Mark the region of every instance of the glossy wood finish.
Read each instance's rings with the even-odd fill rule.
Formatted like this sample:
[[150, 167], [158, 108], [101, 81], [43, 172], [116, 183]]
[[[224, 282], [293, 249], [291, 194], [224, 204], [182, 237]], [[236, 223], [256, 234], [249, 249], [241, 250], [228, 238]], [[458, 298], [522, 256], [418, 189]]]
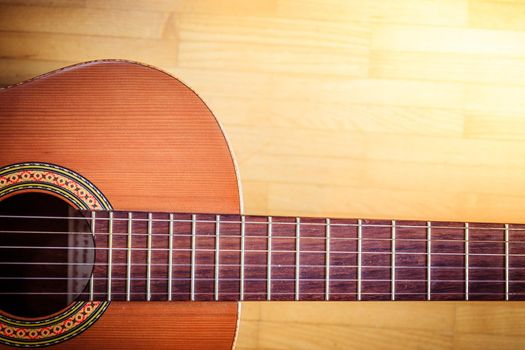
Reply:
[[[106, 62], [89, 63], [68, 68], [4, 90], [0, 90], [0, 150], [0, 166], [27, 161], [39, 161], [59, 164], [80, 173], [96, 185], [110, 201], [114, 208], [142, 210], [147, 209], [239, 213], [241, 208], [236, 171], [224, 136], [215, 118], [194, 92], [176, 79], [155, 69], [125, 62]], [[229, 349], [232, 345], [236, 327], [237, 304], [190, 305], [186, 304], [159, 305], [150, 309], [138, 304], [124, 304], [114, 303], [108, 312], [109, 317], [126, 321], [130, 328], [122, 327], [108, 321], [65, 344], [65, 348], [99, 348], [105, 339], [111, 339], [125, 347], [151, 348], [153, 343], [168, 348], [188, 348], [188, 344], [195, 346]]]

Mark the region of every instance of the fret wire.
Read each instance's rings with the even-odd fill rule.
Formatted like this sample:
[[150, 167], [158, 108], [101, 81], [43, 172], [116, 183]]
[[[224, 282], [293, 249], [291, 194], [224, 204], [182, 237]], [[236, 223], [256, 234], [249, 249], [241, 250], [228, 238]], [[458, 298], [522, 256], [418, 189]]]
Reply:
[[330, 297], [330, 256], [331, 242], [330, 237], [331, 239], [330, 224], [330, 220], [328, 217], [326, 220], [326, 232], [325, 249], [326, 253], [325, 258], [325, 300], [329, 301]]
[[395, 300], [395, 270], [396, 266], [395, 262], [396, 258], [396, 221], [392, 219], [391, 233], [392, 239], [391, 246], [392, 250], [391, 259], [391, 300]]
[[113, 212], [109, 212], [109, 222], [108, 249], [108, 266], [107, 271], [108, 275], [107, 288], [108, 297], [108, 301], [111, 301], [111, 295], [112, 279], [111, 281], [112, 275], [112, 258], [113, 244], [112, 240], [113, 228]]
[[168, 301], [172, 301], [172, 293], [173, 265], [173, 237], [174, 231], [173, 224], [174, 226], [173, 218], [174, 218], [173, 214], [169, 214], [169, 237], [168, 266]]
[[469, 224], [465, 223], [464, 231], [465, 237], [464, 252], [465, 250], [465, 300], [469, 301], [469, 247], [468, 243], [469, 233]]
[[298, 301], [300, 297], [300, 223], [300, 218], [296, 218], [296, 224], [295, 253], [295, 300]]
[[509, 224], [505, 224], [505, 300], [509, 301]]
[[130, 302], [131, 292], [131, 265], [132, 243], [132, 212], [128, 212], [128, 224], [127, 255], [127, 268], [126, 275], [127, 273], [126, 294], [126, 300]]
[[268, 236], [267, 251], [268, 249], [267, 260], [267, 300], [270, 301], [271, 299], [271, 283], [272, 251], [272, 217], [268, 215], [268, 223], [267, 232]]
[[216, 301], [220, 300], [219, 299], [219, 281], [220, 253], [220, 215], [216, 215], [215, 220], [215, 261], [214, 284], [214, 296]]
[[148, 222], [147, 231], [148, 235], [147, 242], [147, 282], [146, 287], [147, 301], [151, 301], [151, 270], [152, 248], [152, 213], [148, 213]]
[[432, 254], [431, 237], [432, 234], [431, 221], [427, 222], [427, 300], [431, 300], [431, 258]]
[[358, 221], [358, 238], [357, 242], [358, 246], [357, 253], [357, 277], [358, 275], [357, 282], [357, 300], [360, 301], [361, 299], [361, 290], [362, 284], [361, 286], [362, 270], [362, 221], [360, 218]]
[[191, 273], [190, 289], [191, 301], [195, 301], [195, 273], [196, 251], [196, 214], [192, 214], [191, 229], [191, 270], [190, 275]]
[[[90, 284], [89, 291], [90, 297], [89, 295], [89, 300], [92, 301], [94, 300], [94, 275], [92, 272], [90, 279]], [[97, 212], [93, 211], [91, 213], [91, 229], [93, 237], [95, 237], [96, 217], [96, 213]]]
[[241, 215], [241, 241], [240, 262], [240, 286], [239, 290], [240, 294], [240, 301], [244, 301], [244, 285], [245, 253], [245, 217]]

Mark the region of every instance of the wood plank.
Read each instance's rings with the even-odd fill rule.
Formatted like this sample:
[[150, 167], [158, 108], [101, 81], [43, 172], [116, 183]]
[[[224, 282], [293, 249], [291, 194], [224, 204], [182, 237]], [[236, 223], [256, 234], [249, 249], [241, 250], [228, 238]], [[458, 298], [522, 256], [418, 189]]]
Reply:
[[[454, 337], [453, 348], [459, 349], [472, 350], [480, 349], [481, 348], [489, 350], [497, 350], [502, 349], [517, 350], [522, 349], [525, 338], [524, 336], [495, 335], [493, 334], [482, 334], [478, 333], [474, 334], [464, 334], [460, 333]], [[470, 320], [476, 322], [478, 320]]]
[[250, 98], [259, 97], [278, 105], [282, 103], [293, 103], [300, 106], [306, 101], [322, 102], [326, 104], [351, 104], [399, 106], [429, 108], [452, 109], [458, 108], [463, 105], [465, 98], [465, 88], [463, 84], [444, 82], [429, 82], [409, 80], [371, 79], [351, 79], [327, 77], [321, 78], [322, 83], [318, 83], [320, 78], [313, 76], [289, 76], [282, 74], [266, 74], [258, 72], [226, 71], [214, 70], [207, 71], [205, 79], [200, 69], [172, 68], [167, 71], [176, 75], [196, 89], [207, 102], [210, 96], [216, 99], [225, 97]]
[[[415, 348], [424, 344], [425, 348], [436, 349], [451, 348], [453, 338], [451, 333], [454, 316], [454, 303], [449, 303], [419, 305], [410, 302], [394, 305], [392, 303], [376, 302], [349, 303], [345, 302], [332, 303], [304, 302], [295, 303], [283, 302], [278, 304], [274, 303], [244, 303], [245, 313], [250, 314], [255, 313], [252, 309], [259, 309], [261, 316], [259, 321], [245, 320], [251, 327], [239, 334], [239, 349], [287, 349], [297, 347], [306, 347], [314, 349], [344, 349], [348, 348], [365, 349], [396, 349]], [[252, 331], [255, 327], [260, 335], [255, 346], [249, 343], [245, 347], [242, 341]], [[317, 310], [321, 305], [330, 315], [329, 319], [322, 323], [316, 321]], [[393, 316], [389, 320], [372, 316], [387, 313]], [[425, 321], [419, 322], [418, 312], [425, 313]], [[373, 326], [363, 320], [371, 317], [376, 321]], [[296, 334], [294, 338], [285, 336], [286, 331]], [[418, 311], [411, 311], [410, 305], [418, 305]], [[410, 335], [402, 328], [410, 329]]]
[[[270, 81], [269, 73], [232, 71], [222, 70], [208, 70], [181, 68], [175, 65], [168, 66], [167, 71], [180, 79], [197, 91], [199, 95], [206, 101], [215, 98], [231, 97], [240, 99], [251, 98], [265, 94], [268, 88]], [[201, 74], [206, 71], [205, 75]]]
[[[332, 316], [327, 322], [327, 324], [351, 326], [356, 327], [367, 327], [367, 322], [362, 319], [370, 312], [378, 328], [392, 329], [397, 327], [398, 322], [402, 319], [408, 323], [413, 323], [411, 329], [427, 332], [450, 332], [453, 328], [452, 322], [454, 318], [451, 314], [457, 306], [455, 302], [447, 302], [443, 303], [441, 308], [438, 304], [427, 303], [407, 302], [399, 303], [379, 302], [347, 303], [349, 302], [335, 303], [314, 302], [308, 303], [282, 302], [284, 303], [263, 303], [258, 305], [260, 316], [269, 322], [278, 322], [285, 319], [294, 322], [315, 323], [315, 319], [317, 311], [317, 306], [320, 305], [331, 311]], [[337, 309], [342, 305], [348, 305], [352, 310], [351, 315], [345, 315], [342, 311]], [[376, 310], [381, 310], [392, 313], [392, 318], [387, 319], [374, 312]], [[427, 318], [416, 323], [412, 322], [419, 318], [419, 312], [430, 312]], [[420, 311], [409, 308], [405, 309], [398, 305], [404, 305], [408, 306], [413, 305], [420, 307]], [[280, 312], [278, 311], [280, 304], [288, 307]], [[258, 306], [250, 303], [245, 308]]]
[[[284, 349], [299, 344], [279, 332], [285, 324], [292, 323], [296, 325], [292, 331], [303, 339], [298, 343], [314, 348], [326, 348], [341, 349], [349, 347], [359, 349], [364, 348], [397, 349], [422, 346], [426, 348], [499, 349], [503, 346], [507, 349], [520, 349], [523, 341], [523, 323], [520, 321], [524, 305], [515, 303], [511, 306], [502, 307], [495, 303], [468, 303], [444, 302], [437, 304], [406, 303], [396, 304], [375, 302], [373, 303], [337, 303], [338, 308], [330, 309], [331, 321], [321, 325], [317, 323], [310, 310], [316, 310], [315, 303], [300, 303], [301, 307], [288, 303], [278, 309], [270, 304], [244, 303], [244, 312], [247, 317], [241, 321], [248, 326], [239, 333], [239, 349], [257, 349], [261, 348]], [[369, 311], [375, 308], [392, 315], [391, 324], [385, 324], [383, 319], [377, 319], [373, 325], [363, 321], [377, 313]], [[418, 311], [425, 314], [423, 321], [406, 311], [411, 306], [417, 307]], [[381, 340], [397, 337], [401, 340], [401, 344]], [[349, 325], [356, 333], [348, 332], [348, 328], [338, 329], [341, 325]], [[447, 326], [455, 323], [459, 331], [455, 333]], [[256, 333], [265, 335], [254, 340], [250, 335]], [[412, 336], [401, 333], [408, 328], [412, 330]], [[515, 333], [508, 333], [507, 327], [513, 328]], [[365, 314], [360, 305], [371, 313]], [[515, 323], [507, 321], [515, 317]], [[436, 332], [428, 336], [425, 332]], [[281, 310], [291, 310], [284, 314]], [[482, 329], [478, 329], [476, 325], [482, 325]], [[498, 334], [501, 330], [506, 335]], [[331, 332], [341, 332], [336, 335]], [[370, 333], [370, 339], [365, 335]], [[260, 320], [256, 318], [259, 313]], [[412, 322], [417, 318], [417, 323]]]
[[127, 38], [104, 37], [58, 34], [4, 32], [0, 37], [0, 56], [7, 58], [30, 58], [34, 60], [47, 60], [74, 61], [78, 62], [104, 58], [115, 58], [126, 57], [130, 60], [145, 62], [155, 65], [167, 65], [176, 63], [176, 50], [177, 44], [175, 40], [158, 40]]
[[463, 349], [474, 349], [482, 347], [488, 349], [520, 349], [525, 340], [523, 335], [524, 325], [522, 321], [522, 317], [524, 305], [521, 303], [504, 304], [497, 307], [495, 305], [484, 303], [467, 304], [457, 305], [456, 322], [457, 334], [454, 340], [455, 347]]
[[464, 94], [464, 88], [461, 84], [453, 83], [424, 82], [420, 81], [408, 80], [342, 79], [331, 79], [325, 78], [321, 84], [315, 79], [287, 77], [279, 77], [272, 80], [274, 87], [268, 95], [273, 101], [277, 101], [289, 99], [297, 102], [312, 98], [322, 99], [328, 103], [340, 103], [344, 101], [354, 103], [366, 104], [423, 107], [456, 108], [463, 104]]
[[[364, 133], [357, 131], [348, 131], [342, 132], [301, 129], [261, 127], [255, 132], [252, 126], [228, 126], [227, 130], [235, 149], [240, 149], [236, 153], [241, 164], [246, 160], [258, 155], [275, 158], [284, 157], [326, 157], [362, 161], [393, 161], [426, 164], [441, 164], [445, 163], [455, 166], [498, 168], [503, 167], [521, 172], [525, 151], [519, 147], [521, 141], [517, 137], [506, 142], [501, 134], [514, 126], [517, 130], [515, 134], [520, 135], [522, 120], [516, 120], [513, 125], [509, 117], [509, 126], [499, 124], [493, 119], [488, 124], [482, 119], [473, 119], [468, 124], [465, 133], [466, 140], [462, 137], [443, 137], [428, 135], [413, 135], [408, 139], [404, 133]], [[492, 137], [482, 127], [492, 127], [502, 130], [499, 134], [497, 129]], [[488, 157], [493, 157], [494, 161], [490, 165], [484, 160]], [[304, 143], [305, 139], [316, 140], [315, 144]], [[500, 154], [506, 154], [505, 160], [497, 159]], [[241, 148], [236, 146], [250, 142], [248, 146]], [[477, 137], [476, 133], [484, 133]]]
[[37, 76], [75, 63], [72, 61], [34, 60], [28, 59], [18, 59], [0, 58], [0, 70], [2, 73], [0, 76], [0, 86], [5, 86], [19, 83]]
[[[458, 332], [466, 334], [495, 334], [511, 336], [523, 336], [525, 329], [525, 325], [522, 321], [522, 315], [525, 305], [522, 303], [508, 303], [495, 307], [490, 303], [483, 302], [479, 303], [463, 303], [457, 305], [456, 320], [457, 323], [456, 328]], [[479, 322], [472, 322], [476, 319]]]
[[477, 112], [494, 114], [499, 115], [503, 114], [511, 116], [523, 116], [525, 109], [525, 89], [521, 87], [517, 86], [498, 85], [494, 84], [489, 85], [473, 84], [468, 84], [466, 91], [465, 110], [468, 112]]
[[[342, 101], [338, 103], [332, 103], [319, 99], [311, 99], [299, 104], [293, 100], [281, 100], [277, 103], [267, 103], [267, 99], [262, 97], [242, 98], [223, 96], [214, 96], [214, 92], [208, 92], [204, 97], [212, 110], [227, 125], [229, 132], [234, 127], [244, 127], [243, 132], [259, 135], [254, 126], [263, 124], [267, 128], [276, 128], [327, 131], [348, 131], [362, 134], [373, 133], [385, 133], [452, 137], [461, 137], [463, 133], [463, 121], [464, 117], [462, 109], [364, 104]], [[266, 134], [263, 129], [262, 135]], [[301, 114], [301, 118], [296, 117]], [[323, 118], [318, 117], [323, 114]]]
[[0, 0], [0, 4], [16, 5], [29, 6], [48, 6], [57, 8], [58, 7], [82, 7], [86, 5], [86, 0]]
[[[508, 193], [513, 188], [523, 188], [524, 186], [520, 176], [508, 176], [509, 168], [495, 167], [489, 172], [479, 172], [479, 166], [456, 165], [445, 170], [440, 162], [402, 162], [398, 161], [343, 158], [314, 157], [260, 155], [256, 158], [252, 158], [240, 163], [241, 170], [245, 179], [250, 180], [285, 183], [289, 182], [330, 187], [348, 186], [358, 188], [368, 187], [388, 190], [439, 191], [451, 193], [474, 192], [481, 194], [501, 194]], [[521, 167], [514, 170], [516, 174], [521, 174], [525, 168]], [[429, 173], [433, 175], [430, 181], [428, 176]]]
[[516, 85], [523, 85], [525, 81], [525, 64], [524, 59], [507, 56], [502, 56], [496, 51], [482, 54], [483, 59], [477, 54], [468, 54], [429, 52], [398, 51], [389, 49], [388, 51], [379, 50], [371, 52], [369, 77], [384, 79], [403, 79], [437, 81], [452, 81], [472, 83]]
[[60, 33], [108, 36], [146, 38], [160, 38], [169, 14], [158, 12], [90, 9], [79, 7], [54, 7], [18, 6], [0, 5], [0, 30], [16, 32], [51, 33]]
[[490, 0], [468, 0], [468, 20], [469, 26], [474, 28], [497, 29], [522, 31], [525, 30], [525, 5], [523, 2], [515, 1], [510, 2]]
[[242, 194], [247, 198], [251, 197], [258, 198], [249, 204], [252, 209], [251, 213], [261, 213], [265, 212], [268, 205], [268, 200], [267, 195], [268, 191], [267, 186], [269, 185], [265, 182], [253, 181], [245, 180], [247, 181], [243, 181]]
[[112, 9], [132, 9], [143, 10], [170, 11], [186, 13], [226, 14], [243, 15], [251, 15], [255, 14], [272, 16], [275, 15], [276, 9], [275, 0], [253, 0], [249, 2], [241, 0], [235, 0], [224, 2], [219, 2], [212, 0], [86, 0], [86, 7]]
[[303, 21], [293, 21], [277, 19], [260, 19], [252, 17], [232, 17], [194, 16], [184, 15], [177, 19], [180, 40], [179, 55], [179, 66], [183, 68], [222, 69], [241, 71], [273, 72], [290, 74], [299, 73], [334, 75], [341, 77], [365, 77], [368, 72], [368, 55], [369, 31], [364, 25], [334, 24], [325, 22]]
[[363, 22], [386, 23], [421, 23], [427, 25], [442, 25], [463, 26], [467, 24], [467, 0], [447, 0], [443, 1], [421, 0], [376, 1], [344, 0], [310, 0], [306, 1], [288, 0], [279, 0], [278, 5], [278, 17], [316, 19], [331, 21], [341, 21], [346, 22], [350, 20]]
[[372, 42], [371, 46], [372, 50], [382, 50], [439, 53], [455, 53], [485, 55], [486, 54], [497, 54], [503, 56], [521, 57], [525, 55], [525, 33], [518, 31], [501, 31], [478, 29], [472, 29], [436, 27], [432, 26], [394, 25], [380, 24], [372, 35]]
[[[257, 348], [266, 349], [289, 349], [296, 346], [300, 348], [304, 347], [321, 350], [329, 348], [336, 349], [360, 348], [365, 349], [399, 349], [414, 348], [423, 344], [428, 349], [437, 349], [450, 348], [450, 341], [439, 334], [432, 332], [425, 332], [382, 329], [365, 330], [358, 328], [350, 328], [339, 325], [326, 325], [280, 322], [259, 322], [260, 341]], [[289, 333], [297, 334], [295, 338], [289, 337]], [[420, 340], [424, 338], [424, 342]]]
[[[256, 213], [272, 215], [279, 212], [285, 215], [321, 216], [326, 215], [336, 217], [357, 217], [383, 219], [389, 219], [393, 217], [409, 220], [432, 220], [441, 221], [452, 220], [459, 221], [467, 217], [470, 221], [488, 222], [522, 222], [523, 212], [522, 208], [525, 204], [525, 197], [508, 194], [474, 194], [466, 192], [443, 192], [439, 186], [422, 191], [415, 191], [407, 188], [399, 189], [348, 187], [340, 187], [312, 184], [302, 184], [280, 183], [275, 182], [268, 184], [268, 208], [263, 212]], [[250, 205], [248, 201], [246, 210], [250, 210]]]
[[488, 113], [468, 112], [465, 117], [465, 137], [472, 139], [514, 140], [518, 140], [521, 141], [525, 139], [525, 135], [523, 133], [525, 126], [525, 120], [518, 115], [514, 114], [496, 113]]

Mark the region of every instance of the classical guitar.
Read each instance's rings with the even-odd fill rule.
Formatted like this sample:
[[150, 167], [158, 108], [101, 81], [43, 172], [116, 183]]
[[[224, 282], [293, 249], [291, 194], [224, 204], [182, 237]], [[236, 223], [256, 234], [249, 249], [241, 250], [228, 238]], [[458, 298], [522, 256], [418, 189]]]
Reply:
[[0, 90], [0, 347], [110, 348], [115, 349], [144, 348], [231, 349], [235, 342], [239, 301], [258, 300], [357, 300], [525, 300], [525, 225], [418, 221], [249, 216], [243, 214], [239, 178], [232, 155], [220, 125], [201, 99], [189, 87], [162, 71], [136, 63], [106, 60], [77, 64]]

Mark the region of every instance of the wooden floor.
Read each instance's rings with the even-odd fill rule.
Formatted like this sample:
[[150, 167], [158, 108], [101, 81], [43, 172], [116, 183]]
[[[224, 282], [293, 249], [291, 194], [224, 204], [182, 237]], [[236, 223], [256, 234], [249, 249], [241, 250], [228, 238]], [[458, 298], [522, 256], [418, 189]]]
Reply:
[[[197, 91], [224, 125], [240, 165], [246, 213], [255, 214], [496, 221], [525, 223], [525, 1], [521, 0], [221, 0], [0, 0], [0, 85], [7, 85], [71, 63], [100, 58], [124, 58], [153, 64], [177, 76]], [[520, 349], [525, 347], [525, 303], [244, 303], [237, 349]]]

